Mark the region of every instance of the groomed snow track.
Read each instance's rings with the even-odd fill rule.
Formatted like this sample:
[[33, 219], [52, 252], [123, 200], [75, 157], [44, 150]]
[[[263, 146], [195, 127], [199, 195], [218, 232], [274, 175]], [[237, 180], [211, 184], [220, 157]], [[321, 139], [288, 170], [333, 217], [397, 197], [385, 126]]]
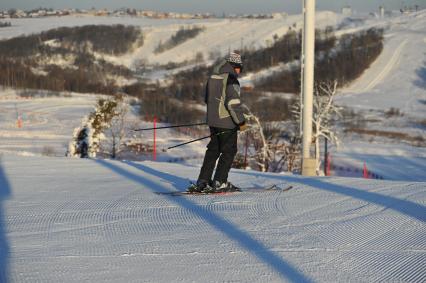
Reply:
[[160, 163], [145, 163], [57, 158], [29, 158], [5, 156], [0, 163], [0, 239], [2, 270], [12, 282], [239, 282], [426, 282], [426, 182], [397, 182], [334, 178], [305, 178], [289, 175], [262, 174], [254, 171], [234, 171], [231, 175], [232, 181], [241, 186], [277, 184], [283, 186], [290, 184], [295, 187], [289, 191], [247, 192], [228, 195], [209, 195], [176, 197], [160, 195], [153, 193], [183, 189], [187, 184], [187, 178], [195, 179], [199, 168]]

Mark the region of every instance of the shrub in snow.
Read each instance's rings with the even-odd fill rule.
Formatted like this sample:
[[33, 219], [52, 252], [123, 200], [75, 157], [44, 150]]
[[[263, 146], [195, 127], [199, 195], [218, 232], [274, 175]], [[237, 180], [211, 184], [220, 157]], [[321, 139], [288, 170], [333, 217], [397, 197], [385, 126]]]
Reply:
[[82, 126], [74, 129], [73, 134], [73, 140], [69, 144], [68, 149], [67, 156], [72, 157], [80, 157], [85, 158], [89, 157], [89, 149], [91, 144], [93, 144], [91, 124], [86, 120], [83, 121]]
[[89, 114], [88, 118], [84, 120], [81, 127], [75, 129], [73, 135], [73, 140], [69, 145], [67, 156], [92, 157], [96, 157], [96, 155], [99, 151], [101, 146], [101, 141], [105, 138], [104, 131], [111, 127], [111, 123], [115, 117], [121, 114], [116, 109], [122, 99], [121, 97], [114, 97], [116, 98], [105, 100], [107, 99], [99, 99], [96, 106], [95, 110]]

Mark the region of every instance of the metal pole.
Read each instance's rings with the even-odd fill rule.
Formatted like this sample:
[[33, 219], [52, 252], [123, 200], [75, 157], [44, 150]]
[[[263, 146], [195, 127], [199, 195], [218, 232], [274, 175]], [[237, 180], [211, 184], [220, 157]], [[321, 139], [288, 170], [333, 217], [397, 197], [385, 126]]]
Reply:
[[218, 136], [229, 132], [237, 131], [237, 128], [234, 129], [226, 130], [218, 133], [212, 134], [211, 135], [199, 138], [183, 143], [173, 146], [167, 148], [167, 150], [182, 146], [198, 141], [204, 140], [205, 139], [210, 138], [214, 136]]
[[[305, 53], [305, 43], [304, 36], [305, 38], [304, 31], [304, 26], [302, 26], [301, 34], [302, 38], [301, 46], [301, 50], [300, 65], [301, 69], [300, 92], [300, 100], [299, 129], [299, 133], [301, 138], [303, 135], [303, 99], [304, 95], [303, 94], [304, 79], [305, 57], [304, 59]], [[303, 1], [303, 14], [305, 17], [305, 4]]]
[[327, 170], [328, 166], [328, 140], [326, 137], [325, 140], [324, 147], [325, 145], [324, 154], [324, 175], [327, 176], [328, 174]]
[[247, 164], [248, 166], [247, 162], [248, 148], [248, 133], [246, 133], [245, 147], [244, 162], [244, 170], [248, 169], [247, 168]]
[[313, 102], [314, 73], [315, 53], [315, 0], [304, 0], [304, 28], [303, 37], [304, 53], [303, 88], [303, 140], [302, 144], [303, 148], [302, 155], [302, 175], [314, 175], [316, 170], [312, 170], [315, 166], [310, 155], [310, 149], [312, 141], [312, 124]]
[[162, 129], [176, 128], [181, 127], [189, 127], [202, 125], [206, 125], [208, 123], [204, 122], [203, 123], [189, 124], [176, 125], [168, 126], [158, 127], [154, 128], [154, 127], [151, 128], [135, 129], [132, 131], [143, 131], [152, 130], [157, 129], [155, 130]]
[[156, 125], [157, 119], [155, 115], [154, 117], [154, 122], [153, 120], [154, 128], [153, 126], [154, 130], [153, 143], [153, 160], [156, 161]]

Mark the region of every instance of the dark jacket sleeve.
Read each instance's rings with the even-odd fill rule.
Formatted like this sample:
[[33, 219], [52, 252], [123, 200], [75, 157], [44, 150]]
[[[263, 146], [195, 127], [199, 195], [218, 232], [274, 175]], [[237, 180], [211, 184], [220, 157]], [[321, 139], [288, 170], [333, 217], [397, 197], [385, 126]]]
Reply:
[[230, 75], [227, 82], [226, 91], [225, 106], [230, 114], [233, 121], [236, 125], [241, 125], [245, 123], [245, 118], [244, 116], [245, 110], [240, 99], [240, 85], [238, 81], [234, 76]]

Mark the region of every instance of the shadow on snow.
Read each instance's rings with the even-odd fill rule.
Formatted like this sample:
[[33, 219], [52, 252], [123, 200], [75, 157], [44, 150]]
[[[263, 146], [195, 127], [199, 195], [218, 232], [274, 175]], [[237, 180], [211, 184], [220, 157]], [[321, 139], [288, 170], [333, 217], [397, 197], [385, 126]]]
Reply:
[[421, 67], [420, 69], [416, 70], [416, 73], [418, 77], [416, 81], [414, 82], [416, 86], [420, 87], [421, 88], [426, 89], [426, 61], [424, 62], [425, 66]]
[[2, 167], [1, 160], [0, 156], [0, 282], [7, 282], [8, 280], [9, 253], [9, 246], [6, 235], [6, 231], [3, 207], [3, 202], [9, 197], [10, 193], [10, 186]]
[[[199, 216], [212, 226], [234, 241], [268, 265], [270, 267], [282, 277], [293, 282], [312, 282], [307, 277], [276, 254], [268, 249], [264, 244], [253, 238], [246, 232], [239, 229], [225, 219], [213, 212], [192, 202], [188, 198], [180, 197], [164, 196], [173, 202], [186, 209], [195, 215]], [[128, 171], [116, 165], [112, 161], [96, 160], [95, 162], [128, 179], [145, 186], [153, 192], [165, 192], [169, 191], [166, 187], [162, 186], [161, 183], [153, 181], [146, 177]], [[147, 174], [154, 176], [170, 183], [178, 190], [188, 185], [188, 180], [153, 169], [143, 165], [130, 162], [124, 162], [125, 165], [131, 166]]]
[[[268, 178], [295, 183], [300, 183], [304, 185], [308, 185], [316, 189], [318, 189], [348, 196], [371, 203], [381, 206], [387, 209], [390, 209], [419, 221], [426, 222], [426, 207], [408, 200], [401, 199], [394, 197], [350, 187], [326, 182], [325, 180], [321, 180], [318, 178], [304, 178], [303, 181], [299, 178], [288, 176], [275, 176], [269, 173]], [[254, 176], [258, 176], [258, 174], [248, 172], [240, 171], [237, 173]]]

